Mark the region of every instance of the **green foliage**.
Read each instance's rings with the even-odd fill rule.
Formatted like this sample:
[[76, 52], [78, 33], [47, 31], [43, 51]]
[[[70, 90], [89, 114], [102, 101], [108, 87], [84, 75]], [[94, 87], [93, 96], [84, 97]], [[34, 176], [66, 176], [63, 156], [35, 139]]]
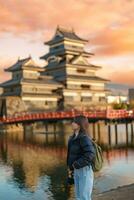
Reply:
[[133, 102], [129, 104], [129, 109], [134, 109], [134, 102]]
[[123, 102], [119, 103], [114, 103], [113, 105], [113, 109], [126, 109], [127, 111], [128, 107], [128, 104]]

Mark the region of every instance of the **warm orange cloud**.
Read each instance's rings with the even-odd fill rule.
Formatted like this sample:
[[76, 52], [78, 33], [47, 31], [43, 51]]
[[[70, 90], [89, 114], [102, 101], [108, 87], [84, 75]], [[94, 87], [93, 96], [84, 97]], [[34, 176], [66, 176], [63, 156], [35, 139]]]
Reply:
[[112, 28], [114, 29], [108, 28], [107, 28], [101, 32], [96, 35], [92, 40], [92, 44], [95, 45], [96, 45], [95, 51], [100, 55], [113, 55], [129, 53], [134, 53], [134, 22], [132, 22], [128, 24], [125, 24], [117, 28]]
[[4, 72], [4, 68], [5, 68], [11, 65], [11, 63], [14, 63], [12, 62], [11, 61], [11, 60], [7, 58], [7, 60], [5, 57], [5, 59], [1, 57], [0, 58], [0, 82], [2, 82], [9, 79], [11, 76], [10, 74]]
[[134, 70], [128, 71], [130, 70], [127, 70], [122, 72], [120, 71], [116, 71], [112, 73], [111, 73], [110, 77], [112, 80], [113, 81], [118, 83], [122, 83], [133, 84], [134, 86]]
[[93, 45], [97, 45], [95, 51], [100, 54], [114, 54], [130, 52], [134, 51], [134, 25], [133, 18], [134, 16], [133, 11], [134, 5], [134, 1], [128, 0], [115, 0], [111, 1], [103, 0], [77, 0], [77, 2], [74, 0], [68, 0], [67, 2], [63, 0], [51, 0], [47, 1], [41, 0], [21, 0], [17, 1], [7, 0], [0, 0], [0, 33], [10, 32], [15, 34], [26, 35], [37, 32], [41, 32], [40, 38], [45, 40], [49, 38], [53, 35], [53, 31], [58, 24], [69, 27], [74, 27], [80, 34], [89, 39]]
[[0, 0], [0, 20], [1, 26], [0, 30], [3, 31], [22, 33], [26, 33], [31, 30], [32, 31], [36, 31], [48, 29], [52, 29], [54, 27], [58, 24], [66, 25], [71, 26], [75, 28], [81, 29], [86, 34], [92, 32], [96, 30], [100, 30], [106, 27], [115, 23], [130, 21], [133, 17], [133, 13], [134, 1], [124, 0], [115, 0], [111, 1], [103, 0], [95, 0], [97, 1], [89, 0], [77, 0], [77, 2], [74, 0], [70, 0], [66, 1], [62, 0], [51, 0], [47, 1], [41, 0], [21, 0], [17, 1], [7, 0]]
[[[131, 54], [131, 57], [133, 57], [134, 51], [134, 14], [133, 10], [134, 6], [134, 0], [110, 0], [67, 0], [69, 1], [61, 0], [51, 0], [47, 1], [43, 0], [0, 0], [0, 33], [2, 36], [11, 33], [11, 34], [7, 39], [12, 41], [11, 43], [15, 48], [11, 49], [11, 54], [10, 59], [14, 59], [15, 55], [18, 57], [18, 54], [23, 53], [20, 56], [26, 55], [30, 53], [37, 52], [40, 57], [47, 50], [43, 46], [43, 41], [49, 40], [53, 36], [55, 29], [58, 24], [65, 27], [73, 27], [78, 34], [85, 39], [89, 39], [89, 43], [88, 48], [92, 47], [91, 48], [96, 55], [94, 59], [97, 59], [97, 56], [104, 56], [103, 62], [105, 67], [106, 57], [109, 59], [109, 63], [110, 67], [106, 69], [106, 73], [110, 69], [109, 73], [115, 70], [114, 68], [113, 57], [118, 56], [122, 56], [122, 59], [127, 56]], [[10, 53], [8, 48], [9, 46], [5, 40], [4, 46], [0, 55], [4, 57], [9, 56]], [[23, 45], [21, 41], [21, 50], [18, 51], [16, 47], [19, 43], [13, 39], [14, 37], [18, 38], [23, 38]], [[131, 58], [126, 66], [129, 71], [134, 64]], [[119, 66], [119, 73], [122, 68], [126, 68], [122, 64], [121, 57], [116, 66]], [[38, 43], [38, 45], [33, 45], [33, 43]], [[42, 52], [43, 48], [45, 49], [43, 53]], [[0, 60], [0, 67], [2, 62]], [[113, 81], [113, 76], [111, 76], [111, 77]], [[40, 44], [42, 41], [42, 46]]]
[[98, 56], [94, 56], [91, 60], [92, 63], [98, 65], [102, 66], [102, 69], [98, 71], [98, 75], [108, 79], [114, 82], [123, 83], [131, 84], [134, 85], [134, 58], [133, 54], [128, 54], [124, 55], [120, 55], [108, 56], [109, 55], [101, 56], [103, 55]]

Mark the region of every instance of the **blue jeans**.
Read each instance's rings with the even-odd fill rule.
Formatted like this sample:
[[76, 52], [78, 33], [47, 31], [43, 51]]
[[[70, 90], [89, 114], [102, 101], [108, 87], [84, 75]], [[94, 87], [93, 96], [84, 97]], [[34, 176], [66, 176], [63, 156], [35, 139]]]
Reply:
[[91, 196], [93, 187], [94, 174], [92, 168], [92, 166], [87, 166], [83, 167], [79, 169], [74, 169], [74, 185], [76, 200], [91, 200]]

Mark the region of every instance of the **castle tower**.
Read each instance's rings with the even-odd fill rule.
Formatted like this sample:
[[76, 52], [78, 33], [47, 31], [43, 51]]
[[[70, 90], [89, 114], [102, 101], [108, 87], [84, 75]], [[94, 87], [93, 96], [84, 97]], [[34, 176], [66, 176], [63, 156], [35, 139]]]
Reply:
[[40, 58], [46, 60], [48, 64], [44, 68], [44, 72], [42, 72], [42, 75], [49, 75], [53, 76], [55, 80], [63, 84], [64, 88], [56, 90], [62, 96], [61, 101], [63, 108], [79, 108], [77, 109], [83, 108], [90, 109], [91, 106], [105, 106], [106, 104], [107, 95], [109, 91], [105, 89], [105, 84], [109, 81], [96, 75], [96, 72], [101, 69], [101, 67], [89, 63], [88, 59], [94, 54], [86, 52], [84, 48], [88, 41], [79, 37], [73, 30], [69, 30], [59, 27], [57, 27], [55, 34], [51, 40], [44, 43], [49, 46], [49, 52], [45, 55]]
[[44, 71], [44, 69], [36, 64], [31, 57], [27, 57], [29, 58], [22, 59], [18, 59], [18, 61], [13, 65], [4, 71], [12, 73], [12, 78], [9, 80], [1, 84], [0, 85], [3, 89], [3, 93], [1, 95], [2, 100], [6, 99], [6, 106], [8, 110], [7, 113], [13, 114], [13, 113], [25, 111], [37, 111], [52, 110], [56, 110], [57, 108], [57, 103], [59, 99], [59, 95], [54, 92], [56, 88], [62, 88], [62, 85], [54, 80], [53, 81], [53, 77], [49, 76], [41, 76], [41, 74], [40, 73]]

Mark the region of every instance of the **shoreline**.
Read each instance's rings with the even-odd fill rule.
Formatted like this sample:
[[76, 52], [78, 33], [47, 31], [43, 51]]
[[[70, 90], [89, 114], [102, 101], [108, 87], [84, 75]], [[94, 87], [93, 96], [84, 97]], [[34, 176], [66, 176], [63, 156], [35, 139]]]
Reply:
[[129, 200], [133, 200], [134, 198], [134, 183], [129, 185], [120, 186], [114, 189], [112, 189], [108, 191], [103, 192], [98, 194], [94, 194], [93, 192], [93, 200], [127, 200], [125, 199]]

